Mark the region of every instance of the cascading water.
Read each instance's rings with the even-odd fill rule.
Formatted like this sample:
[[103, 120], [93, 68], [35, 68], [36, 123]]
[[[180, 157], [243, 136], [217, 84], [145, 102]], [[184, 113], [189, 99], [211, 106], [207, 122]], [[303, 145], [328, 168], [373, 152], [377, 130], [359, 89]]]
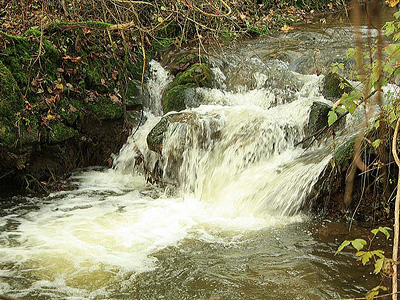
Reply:
[[[337, 244], [320, 243], [302, 212], [308, 204], [310, 192], [330, 158], [328, 148], [315, 145], [307, 151], [295, 144], [306, 136], [310, 109], [315, 102], [332, 104], [321, 96], [320, 87], [322, 76], [293, 73], [294, 63], [288, 64], [276, 59], [261, 60], [259, 54], [243, 60], [243, 55], [232, 54], [227, 59], [215, 58], [214, 69], [219, 88], [211, 89], [200, 88], [191, 91], [190, 108], [178, 114], [170, 113], [176, 120], [170, 122], [164, 136], [161, 155], [148, 149], [146, 137], [161, 119], [161, 105], [162, 91], [171, 80], [171, 76], [155, 61], [151, 62], [148, 109], [145, 113], [146, 121], [114, 158], [114, 168], [106, 170], [93, 169], [77, 173], [69, 180], [77, 188], [55, 193], [47, 197], [18, 199], [19, 204], [3, 208], [0, 218], [0, 293], [28, 299], [193, 299], [219, 296], [223, 299], [318, 299], [348, 295], [364, 289], [350, 282], [353, 270], [348, 259], [333, 261], [331, 257]], [[161, 184], [148, 184], [140, 169], [134, 167], [139, 155], [143, 156], [147, 171], [162, 170]]]

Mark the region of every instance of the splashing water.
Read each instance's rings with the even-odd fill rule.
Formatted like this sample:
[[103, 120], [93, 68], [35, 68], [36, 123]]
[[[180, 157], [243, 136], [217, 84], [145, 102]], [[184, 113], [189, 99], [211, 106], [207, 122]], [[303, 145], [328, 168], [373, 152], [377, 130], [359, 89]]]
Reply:
[[[22, 204], [3, 210], [0, 255], [0, 293], [23, 297], [46, 299], [136, 299], [134, 287], [140, 279], [139, 274], [150, 274], [159, 268], [157, 255], [166, 249], [177, 248], [189, 241], [237, 247], [242, 244], [243, 233], [269, 228], [279, 228], [304, 220], [301, 212], [307, 205], [307, 197], [330, 158], [322, 149], [313, 148], [306, 153], [296, 143], [304, 138], [311, 105], [316, 101], [326, 102], [319, 92], [321, 76], [296, 74], [290, 71], [288, 66], [276, 60], [277, 77], [290, 79], [289, 86], [270, 79], [274, 77], [274, 62], [266, 67], [262, 61], [253, 58], [249, 66], [257, 66], [255, 70], [247, 67], [242, 74], [237, 68], [234, 79], [229, 77], [230, 71], [215, 67], [220, 89], [197, 88], [196, 92], [201, 96], [201, 106], [184, 111], [190, 118], [185, 122], [171, 123], [165, 135], [161, 156], [147, 149], [146, 136], [159, 121], [162, 110], [161, 99], [163, 90], [172, 79], [159, 63], [152, 61], [148, 83], [150, 98], [145, 123], [134, 136], [130, 137], [114, 160], [114, 168], [109, 170], [91, 170], [75, 174], [70, 181], [78, 189], [52, 194], [44, 199], [28, 198]], [[163, 181], [173, 185], [147, 185], [144, 177], [133, 168], [138, 150], [143, 155], [150, 170], [159, 164], [163, 170]], [[231, 90], [233, 82], [241, 88]], [[299, 285], [309, 285], [301, 281]]]

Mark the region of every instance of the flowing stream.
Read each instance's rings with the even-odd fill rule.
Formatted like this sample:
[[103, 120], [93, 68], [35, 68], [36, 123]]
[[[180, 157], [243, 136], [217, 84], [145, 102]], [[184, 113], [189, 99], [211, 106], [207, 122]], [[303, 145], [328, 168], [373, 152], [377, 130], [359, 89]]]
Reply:
[[[172, 123], [166, 132], [161, 155], [147, 149], [146, 136], [160, 120], [162, 90], [173, 78], [156, 62], [152, 61], [148, 85], [150, 100], [145, 114], [146, 121], [115, 157], [113, 169], [90, 169], [75, 173], [67, 183], [70, 188], [43, 198], [9, 197], [3, 200], [0, 222], [0, 293], [27, 299], [201, 299], [213, 297], [224, 299], [319, 299], [360, 296], [376, 284], [375, 278], [357, 265], [350, 251], [334, 258], [337, 247], [346, 236], [346, 225], [314, 220], [307, 212], [311, 202], [317, 200], [310, 196], [321, 173], [330, 160], [329, 144], [315, 145], [306, 151], [296, 144], [306, 136], [308, 118], [313, 102], [332, 104], [321, 95], [322, 75], [316, 75], [345, 56], [346, 49], [352, 42], [351, 28], [337, 27], [321, 32], [304, 30], [256, 41], [243, 42], [210, 57], [218, 87], [211, 89], [199, 88], [190, 92], [187, 101], [190, 108], [184, 112], [185, 121]], [[138, 168], [133, 168], [140, 150], [149, 169], [159, 168], [163, 175], [161, 184], [150, 185]], [[359, 237], [364, 231], [358, 227], [352, 234]]]

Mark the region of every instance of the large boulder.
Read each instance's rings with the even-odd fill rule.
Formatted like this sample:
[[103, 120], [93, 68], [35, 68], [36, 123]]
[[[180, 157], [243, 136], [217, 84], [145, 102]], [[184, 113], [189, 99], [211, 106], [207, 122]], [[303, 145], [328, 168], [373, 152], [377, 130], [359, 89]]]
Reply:
[[160, 154], [162, 151], [165, 134], [172, 123], [184, 123], [193, 124], [196, 117], [194, 113], [188, 112], [183, 112], [181, 113], [174, 113], [163, 116], [159, 122], [156, 125], [149, 133], [147, 137], [147, 144], [149, 149]]
[[326, 99], [335, 100], [339, 99], [343, 94], [344, 93], [350, 93], [353, 89], [352, 85], [344, 78], [338, 74], [333, 72], [329, 72], [331, 73], [326, 74], [323, 81], [322, 93], [323, 95]]
[[167, 113], [171, 111], [180, 111], [186, 108], [185, 100], [186, 96], [185, 91], [188, 89], [192, 89], [198, 87], [206, 87], [210, 88], [213, 86], [214, 78], [213, 74], [210, 68], [207, 64], [202, 64], [196, 63], [184, 72], [178, 74], [175, 79], [170, 85], [166, 91], [163, 101], [164, 109], [164, 113]]

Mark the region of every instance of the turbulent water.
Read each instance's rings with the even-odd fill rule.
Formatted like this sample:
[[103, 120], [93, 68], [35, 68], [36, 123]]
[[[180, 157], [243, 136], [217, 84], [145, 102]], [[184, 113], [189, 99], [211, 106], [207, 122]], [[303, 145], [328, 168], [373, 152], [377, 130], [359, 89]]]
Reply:
[[[11, 198], [4, 204], [0, 221], [0, 293], [27, 299], [196, 299], [211, 297], [226, 299], [319, 299], [359, 295], [368, 286], [360, 273], [355, 271], [353, 258], [349, 255], [333, 259], [333, 254], [342, 236], [326, 240], [325, 225], [316, 230], [316, 224], [307, 217], [307, 209], [313, 200], [310, 194], [322, 171], [330, 161], [329, 145], [315, 145], [306, 151], [296, 144], [304, 138], [311, 106], [316, 101], [332, 104], [320, 95], [322, 76], [312, 74], [316, 63], [306, 70], [307, 63], [298, 53], [310, 51], [315, 40], [326, 40], [332, 36], [320, 34], [302, 34], [279, 37], [282, 43], [297, 43], [296, 51], [285, 48], [291, 59], [278, 58], [278, 54], [264, 53], [276, 40], [243, 44], [240, 51], [233, 49], [211, 59], [218, 86], [213, 89], [198, 88], [192, 92], [186, 122], [173, 123], [166, 132], [161, 156], [147, 149], [146, 136], [160, 119], [162, 90], [173, 79], [156, 61], [151, 62], [148, 109], [145, 114], [147, 120], [114, 158], [114, 168], [106, 170], [86, 170], [75, 174], [69, 181], [70, 189], [42, 198]], [[133, 168], [140, 153], [144, 157], [147, 170], [161, 169], [163, 176], [160, 185], [147, 184], [141, 168]]]

